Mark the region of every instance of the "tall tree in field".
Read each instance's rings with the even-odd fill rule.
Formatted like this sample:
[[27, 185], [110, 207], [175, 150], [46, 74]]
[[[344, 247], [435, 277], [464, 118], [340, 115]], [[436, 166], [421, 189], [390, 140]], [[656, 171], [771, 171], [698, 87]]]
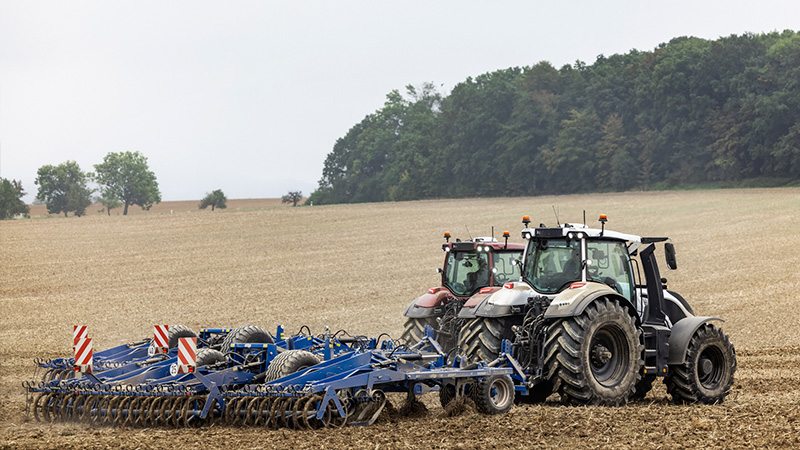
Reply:
[[25, 194], [20, 181], [10, 180], [4, 178], [0, 178], [0, 220], [10, 219], [16, 215], [21, 214], [27, 216], [29, 213], [29, 207], [21, 200]]
[[138, 152], [125, 152], [115, 153], [111, 152], [104, 157], [103, 163], [95, 165], [96, 175], [96, 180], [106, 198], [118, 198], [124, 206], [123, 215], [127, 215], [129, 205], [138, 205], [148, 211], [152, 205], [161, 201], [161, 195], [155, 175], [149, 168], [147, 164], [147, 158]]
[[287, 203], [292, 203], [292, 206], [297, 206], [298, 202], [302, 199], [302, 191], [291, 191], [286, 195], [282, 196], [282, 203], [289, 204]]
[[91, 204], [91, 195], [93, 191], [87, 187], [87, 176], [75, 161], [68, 161], [57, 166], [47, 165], [39, 168], [35, 182], [39, 187], [37, 195], [37, 199], [44, 201], [50, 214], [58, 214], [63, 212], [66, 218], [69, 212], [74, 212], [76, 216], [84, 215], [87, 207]]
[[212, 212], [216, 209], [214, 208], [224, 209], [227, 207], [226, 202], [227, 198], [221, 189], [217, 189], [212, 192], [207, 194], [201, 201], [199, 205], [199, 209], [205, 209], [209, 206], [211, 206]]

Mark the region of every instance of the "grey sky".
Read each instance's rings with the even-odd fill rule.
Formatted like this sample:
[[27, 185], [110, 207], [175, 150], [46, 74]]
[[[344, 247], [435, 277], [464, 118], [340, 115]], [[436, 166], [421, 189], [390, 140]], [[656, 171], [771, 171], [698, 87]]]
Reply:
[[40, 166], [74, 160], [87, 172], [109, 152], [138, 151], [146, 155], [158, 179], [164, 200], [194, 200], [219, 187], [231, 198], [277, 197], [292, 189], [310, 193], [320, 177], [325, 156], [349, 128], [382, 105], [389, 91], [430, 81], [448, 90], [467, 77], [511, 66], [527, 66], [546, 59], [557, 67], [580, 60], [591, 64], [599, 54], [625, 53], [632, 49], [649, 50], [674, 37], [688, 35], [711, 39], [726, 35], [800, 29], [800, 2], [794, 1], [569, 1], [419, 1], [385, 2], [374, 0], [222, 2], [197, 1], [0, 1], [0, 176], [22, 180], [30, 202], [37, 191], [33, 181]]

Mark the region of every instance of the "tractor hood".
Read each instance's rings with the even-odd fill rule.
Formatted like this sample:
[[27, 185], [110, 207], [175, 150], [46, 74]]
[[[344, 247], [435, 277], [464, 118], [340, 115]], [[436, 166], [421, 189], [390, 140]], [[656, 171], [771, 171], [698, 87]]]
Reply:
[[512, 283], [506, 283], [503, 288], [496, 291], [489, 296], [475, 308], [474, 314], [478, 317], [502, 317], [521, 313], [528, 301], [528, 298], [536, 294], [535, 292], [526, 282], [516, 281]]

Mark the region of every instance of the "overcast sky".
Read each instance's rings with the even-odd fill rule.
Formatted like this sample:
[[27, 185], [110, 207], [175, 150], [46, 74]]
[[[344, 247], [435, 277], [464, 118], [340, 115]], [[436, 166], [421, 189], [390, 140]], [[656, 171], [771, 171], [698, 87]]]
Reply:
[[714, 39], [725, 35], [800, 29], [800, 1], [768, 1], [580, 1], [382, 1], [374, 0], [282, 1], [21, 1], [0, 0], [0, 177], [22, 180], [30, 203], [38, 189], [33, 183], [39, 166], [74, 160], [87, 172], [109, 152], [138, 151], [146, 155], [160, 185], [163, 200], [194, 200], [219, 187], [231, 198], [278, 197], [293, 189], [307, 194], [317, 187], [325, 158], [337, 140], [366, 115], [381, 107], [389, 91], [432, 81], [446, 92], [466, 77], [513, 66], [529, 66], [545, 59], [557, 67], [580, 60], [591, 64], [599, 54], [625, 53], [633, 49], [648, 51], [678, 35]]

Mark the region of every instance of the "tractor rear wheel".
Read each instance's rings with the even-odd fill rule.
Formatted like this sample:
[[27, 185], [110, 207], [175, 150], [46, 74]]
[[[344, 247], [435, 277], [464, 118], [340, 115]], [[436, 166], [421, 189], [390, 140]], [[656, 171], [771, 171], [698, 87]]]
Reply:
[[192, 330], [190, 328], [183, 325], [174, 325], [168, 327], [168, 344], [170, 349], [177, 347], [179, 338], [197, 337], [197, 334]]
[[602, 298], [589, 305], [580, 315], [563, 319], [549, 327], [545, 350], [546, 373], [563, 403], [614, 406], [625, 404], [634, 394], [641, 375], [643, 347], [640, 341], [641, 332], [636, 326], [634, 318], [614, 299]]
[[253, 325], [246, 325], [233, 329], [228, 333], [223, 341], [221, 351], [225, 353], [229, 352], [231, 344], [238, 343], [260, 343], [265, 344], [274, 343], [272, 336], [261, 328]]
[[313, 366], [320, 363], [318, 358], [314, 354], [304, 350], [286, 350], [275, 357], [270, 364], [266, 372], [265, 378], [265, 382], [270, 382]]
[[212, 365], [222, 362], [226, 361], [225, 355], [220, 351], [208, 348], [202, 348], [197, 351], [196, 358], [196, 363], [197, 367]]
[[512, 379], [509, 375], [495, 375], [486, 377], [470, 388], [470, 396], [475, 403], [478, 410], [485, 414], [502, 414], [507, 413], [514, 403], [515, 389]]
[[514, 317], [508, 317], [492, 318], [478, 317], [467, 322], [462, 329], [459, 344], [461, 351], [468, 360], [472, 362], [481, 361], [490, 362], [494, 360], [499, 356], [503, 339], [513, 340], [514, 334], [510, 327], [519, 323], [519, 319], [515, 322]]
[[734, 380], [734, 375], [737, 365], [734, 347], [727, 335], [717, 328], [709, 324], [704, 324], [695, 333], [689, 343], [685, 363], [678, 365], [670, 365], [668, 374], [664, 381], [675, 403], [698, 403], [713, 404], [722, 402], [729, 393]]

